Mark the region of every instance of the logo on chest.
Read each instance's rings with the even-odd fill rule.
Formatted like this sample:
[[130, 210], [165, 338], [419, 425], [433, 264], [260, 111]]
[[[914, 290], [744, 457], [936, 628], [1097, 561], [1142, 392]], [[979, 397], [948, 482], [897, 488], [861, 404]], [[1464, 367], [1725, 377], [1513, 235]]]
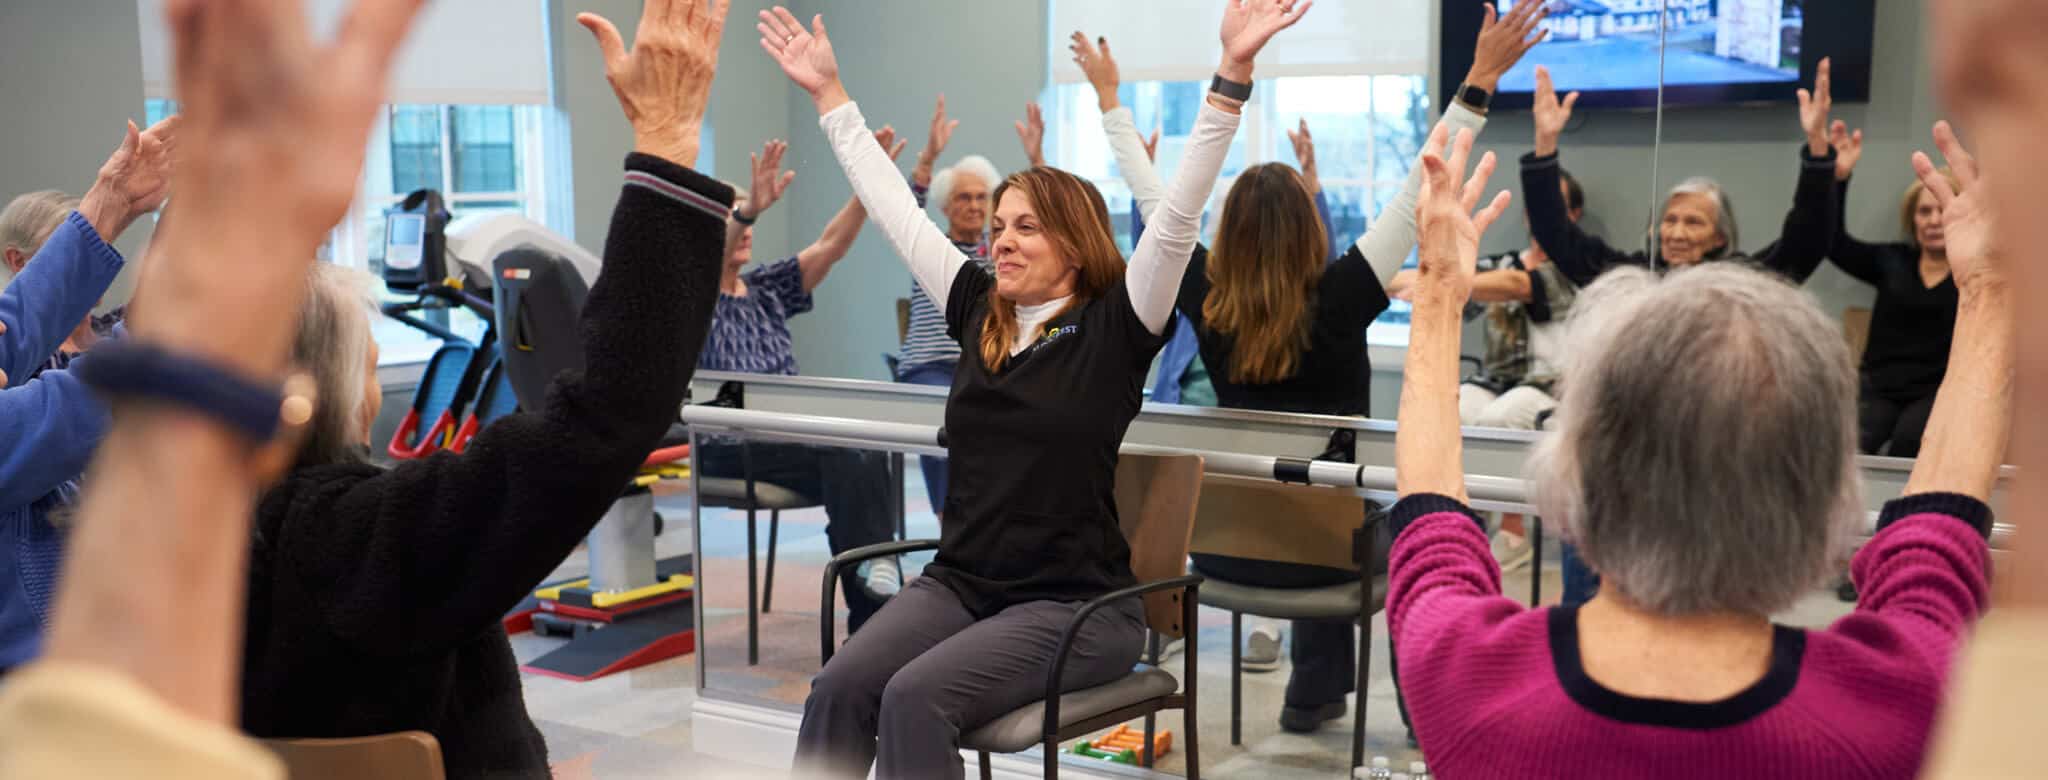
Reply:
[[1078, 331], [1078, 325], [1066, 325], [1064, 326], [1056, 326], [1047, 328], [1041, 335], [1036, 344], [1040, 348], [1045, 347], [1063, 339], [1073, 337]]

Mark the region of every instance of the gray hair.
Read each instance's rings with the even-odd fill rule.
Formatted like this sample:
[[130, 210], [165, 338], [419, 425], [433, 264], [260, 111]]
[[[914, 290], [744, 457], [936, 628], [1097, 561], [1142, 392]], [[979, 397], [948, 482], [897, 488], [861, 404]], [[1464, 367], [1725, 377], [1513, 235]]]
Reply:
[[1589, 565], [1622, 597], [1642, 609], [1665, 615], [1777, 613], [1827, 577], [1862, 515], [1860, 476], [1856, 467], [1856, 369], [1840, 331], [1809, 295], [1772, 275], [1739, 264], [1709, 263], [1659, 276], [1642, 269], [1611, 270], [1576, 298], [1568, 324], [1557, 429], [1538, 442], [1527, 465], [1533, 500], [1544, 517], [1557, 520]]
[[950, 198], [958, 175], [963, 173], [981, 178], [986, 186], [992, 190], [1004, 181], [998, 168], [987, 158], [979, 155], [969, 155], [934, 175], [929, 191], [928, 203], [942, 210]]
[[315, 262], [307, 279], [307, 296], [298, 321], [292, 356], [299, 369], [311, 373], [318, 389], [316, 408], [296, 463], [301, 467], [363, 460], [364, 455], [362, 435], [370, 421], [365, 420], [365, 373], [372, 336], [370, 314], [375, 307], [371, 291], [374, 279], [362, 271], [325, 262]]
[[45, 190], [23, 194], [13, 199], [0, 213], [0, 250], [10, 247], [18, 248], [25, 255], [33, 256], [48, 239], [69, 213], [77, 208], [79, 199], [55, 190]]
[[1726, 242], [1723, 248], [1717, 252], [1707, 254], [1708, 258], [1738, 253], [1740, 244], [1739, 230], [1732, 201], [1726, 190], [1714, 179], [1707, 177], [1692, 177], [1683, 181], [1671, 190], [1660, 213], [1668, 209], [1672, 200], [1681, 195], [1699, 195], [1711, 199], [1716, 205], [1716, 227]]

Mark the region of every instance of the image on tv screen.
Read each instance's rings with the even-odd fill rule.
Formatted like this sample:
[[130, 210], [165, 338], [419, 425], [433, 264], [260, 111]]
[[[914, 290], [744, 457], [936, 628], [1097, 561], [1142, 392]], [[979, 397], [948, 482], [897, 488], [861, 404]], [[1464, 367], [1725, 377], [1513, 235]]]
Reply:
[[1653, 89], [1658, 86], [1660, 8], [1668, 47], [1663, 68], [1666, 86], [1766, 85], [1798, 82], [1800, 77], [1804, 14], [1804, 0], [1498, 0], [1502, 15], [1523, 2], [1547, 2], [1551, 9], [1544, 23], [1550, 36], [1500, 80], [1501, 93], [1531, 92], [1535, 89], [1534, 68], [1539, 64], [1548, 67], [1560, 92], [1574, 90], [1591, 92]]

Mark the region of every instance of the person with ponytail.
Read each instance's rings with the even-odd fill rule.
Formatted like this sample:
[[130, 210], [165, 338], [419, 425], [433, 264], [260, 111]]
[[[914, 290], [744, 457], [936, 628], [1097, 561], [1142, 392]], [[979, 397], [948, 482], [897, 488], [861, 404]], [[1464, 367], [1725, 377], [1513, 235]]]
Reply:
[[[1212, 248], [1197, 247], [1180, 287], [1177, 307], [1193, 328], [1221, 407], [1352, 416], [1368, 415], [1371, 371], [1365, 340], [1366, 327], [1390, 305], [1386, 286], [1416, 246], [1415, 206], [1423, 168], [1416, 164], [1402, 191], [1359, 240], [1332, 261], [1330, 242], [1316, 203], [1316, 169], [1305, 126], [1291, 134], [1302, 169], [1275, 162], [1250, 167], [1238, 176], [1223, 204]], [[1290, 654], [1293, 667], [1279, 721], [1285, 731], [1310, 732], [1343, 715], [1356, 678], [1354, 620], [1293, 620]], [[1543, 39], [1547, 3], [1523, 3], [1503, 16], [1488, 12], [1463, 89], [1442, 115], [1440, 127], [1477, 133], [1486, 123], [1484, 98], [1528, 50]], [[1118, 102], [1119, 72], [1107, 40], [1074, 33], [1071, 49], [1096, 92], [1110, 146], [1142, 212], [1157, 209], [1165, 193], [1128, 110]], [[1197, 552], [1192, 556], [1194, 570], [1226, 581], [1281, 588], [1324, 587], [1358, 582], [1358, 571]], [[1245, 668], [1259, 672], [1277, 667], [1280, 642], [1275, 628], [1255, 623], [1248, 635]], [[1365, 563], [1383, 571], [1384, 560]]]
[[[1184, 270], [1197, 241], [1202, 209], [1225, 159], [1251, 86], [1254, 57], [1273, 35], [1299, 21], [1314, 0], [1226, 0], [1218, 78], [1200, 110], [1178, 176], [1127, 266], [1114, 239], [1106, 203], [1094, 186], [1069, 172], [1042, 166], [1011, 175], [994, 190], [989, 273], [973, 262], [924, 212], [839, 81], [839, 67], [821, 16], [807, 28], [782, 7], [761, 14], [761, 45], [817, 105], [821, 125], [856, 194], [947, 320], [948, 335], [962, 347], [946, 411], [949, 481], [937, 559], [883, 608], [823, 667], [807, 700], [794, 760], [803, 776], [883, 777], [963, 777], [960, 734], [1043, 696], [1045, 666], [1079, 603], [1136, 584], [1114, 503], [1113, 486], [1120, 440], [1139, 410], [1143, 381], [1165, 338]], [[1126, 676], [1139, 656], [1145, 632], [1142, 603], [1132, 597], [1092, 614], [1078, 629], [1062, 686], [1072, 691]]]

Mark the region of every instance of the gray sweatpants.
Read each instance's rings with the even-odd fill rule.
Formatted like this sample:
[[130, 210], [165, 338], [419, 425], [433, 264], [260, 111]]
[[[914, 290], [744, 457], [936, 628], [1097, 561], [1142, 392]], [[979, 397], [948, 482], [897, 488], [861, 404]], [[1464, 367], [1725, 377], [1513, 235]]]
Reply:
[[[865, 778], [872, 763], [878, 778], [964, 778], [965, 768], [958, 749], [960, 734], [1043, 697], [1048, 666], [1059, 639], [1080, 602], [1035, 601], [1014, 605], [984, 620], [975, 620], [951, 589], [929, 577], [919, 577], [893, 598], [830, 660], [815, 679], [804, 710], [795, 759], [796, 776]], [[1094, 612], [1078, 633], [1061, 680], [1066, 691], [1107, 683], [1129, 673], [1140, 656], [1145, 629], [1139, 598]]]

